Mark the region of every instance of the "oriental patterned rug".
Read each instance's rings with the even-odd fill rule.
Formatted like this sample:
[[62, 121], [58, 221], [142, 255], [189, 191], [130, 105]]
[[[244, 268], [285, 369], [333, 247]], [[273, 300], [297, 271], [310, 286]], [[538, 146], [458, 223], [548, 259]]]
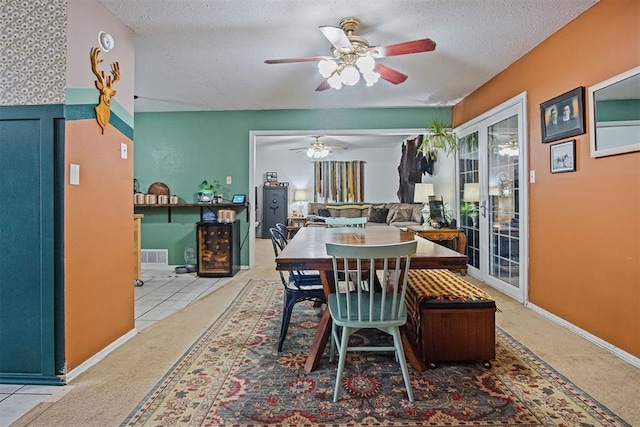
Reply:
[[[490, 370], [478, 362], [441, 364], [435, 369], [419, 372], [409, 369], [416, 401], [411, 403], [407, 400], [399, 365], [394, 361], [392, 353], [350, 353], [346, 364], [341, 399], [336, 403], [331, 403], [336, 370], [335, 363], [330, 363], [327, 349], [318, 369], [310, 374], [303, 370], [306, 352], [313, 338], [321, 311], [310, 303], [300, 303], [295, 306], [283, 353], [276, 352], [283, 298], [281, 285], [274, 281], [254, 280], [249, 282], [231, 306], [196, 342], [123, 422], [121, 426], [354, 426], [361, 425], [384, 426], [484, 426], [507, 425], [534, 426], [626, 426], [625, 422], [560, 375], [502, 330], [497, 330], [496, 357]], [[380, 339], [379, 335], [356, 334], [352, 338], [363, 343]]]

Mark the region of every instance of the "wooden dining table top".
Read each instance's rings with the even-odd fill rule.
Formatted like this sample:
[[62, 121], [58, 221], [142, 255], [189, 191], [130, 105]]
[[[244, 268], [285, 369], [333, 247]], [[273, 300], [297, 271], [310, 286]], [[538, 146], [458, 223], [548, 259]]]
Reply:
[[334, 243], [372, 245], [392, 244], [414, 240], [418, 241], [416, 253], [411, 256], [411, 269], [460, 268], [465, 268], [469, 257], [465, 255], [393, 226], [367, 226], [365, 227], [302, 227], [293, 238], [276, 258], [277, 270], [301, 269], [310, 270], [329, 270], [333, 269], [332, 258], [326, 253], [326, 243]]
[[[363, 227], [302, 227], [289, 242], [276, 258], [276, 270], [318, 270], [326, 296], [335, 290], [335, 281], [333, 269], [333, 259], [326, 253], [326, 243], [335, 243], [369, 245], [393, 244], [414, 240], [418, 241], [416, 253], [411, 255], [410, 269], [457, 269], [466, 268], [468, 257], [462, 254], [394, 226], [367, 226]], [[318, 367], [330, 335], [331, 327], [331, 317], [326, 305], [305, 362], [305, 370], [310, 373]], [[417, 371], [426, 370], [426, 365], [420, 357], [415, 344], [410, 338], [405, 325], [399, 328], [407, 360]]]

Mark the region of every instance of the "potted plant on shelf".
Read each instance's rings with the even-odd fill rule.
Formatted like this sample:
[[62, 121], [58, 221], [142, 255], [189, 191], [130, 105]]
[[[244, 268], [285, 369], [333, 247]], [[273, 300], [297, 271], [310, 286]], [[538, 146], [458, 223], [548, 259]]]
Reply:
[[200, 189], [197, 194], [199, 203], [213, 203], [216, 198], [217, 192], [220, 184], [218, 180], [214, 180], [210, 182], [204, 179], [200, 184]]

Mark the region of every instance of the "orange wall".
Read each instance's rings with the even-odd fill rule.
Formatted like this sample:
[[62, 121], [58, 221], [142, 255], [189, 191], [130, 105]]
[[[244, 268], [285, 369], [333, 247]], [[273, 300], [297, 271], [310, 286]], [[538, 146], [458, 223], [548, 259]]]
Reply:
[[[133, 228], [133, 142], [110, 124], [103, 135], [90, 109], [92, 119], [67, 120], [65, 127], [65, 172], [64, 240], [65, 298], [65, 354], [68, 371], [73, 369], [134, 329]], [[90, 49], [97, 46], [97, 33], [105, 30], [117, 40], [111, 52], [101, 54], [103, 70], [109, 70], [109, 63], [119, 61], [121, 78], [115, 87], [117, 93], [112, 104], [111, 119], [116, 115], [113, 108], [116, 102], [132, 115], [134, 86], [134, 34], [97, 0], [67, 0], [67, 89], [77, 92], [87, 91], [93, 107], [98, 101], [99, 93], [94, 84], [95, 77], [91, 71]], [[69, 163], [80, 164], [80, 186], [69, 185]], [[120, 159], [120, 143], [126, 143], [128, 147], [128, 159]], [[74, 101], [67, 90], [67, 103]]]
[[[65, 169], [68, 175], [69, 163], [80, 164], [80, 186], [70, 185], [67, 175], [65, 186], [65, 346], [68, 369], [71, 370], [134, 328], [133, 237], [133, 220], [132, 189], [133, 175], [133, 142], [110, 125], [102, 136], [96, 120], [68, 120], [65, 128], [66, 136]], [[120, 158], [120, 142], [127, 143], [129, 156], [126, 160]]]
[[542, 144], [539, 105], [545, 101], [580, 86], [588, 87], [640, 64], [640, 2], [636, 0], [602, 0], [454, 107], [453, 124], [457, 126], [522, 92], [527, 91], [528, 118], [529, 169], [536, 171], [536, 182], [529, 185], [529, 298], [530, 302], [636, 357], [640, 357], [640, 227], [640, 152], [595, 159], [590, 157], [588, 118], [586, 124], [587, 133], [576, 137], [577, 171], [573, 173], [550, 174], [549, 144]]

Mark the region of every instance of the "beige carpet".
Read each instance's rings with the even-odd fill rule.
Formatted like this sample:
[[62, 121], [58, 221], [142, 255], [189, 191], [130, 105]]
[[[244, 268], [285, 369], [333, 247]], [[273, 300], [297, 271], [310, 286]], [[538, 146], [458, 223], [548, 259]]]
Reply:
[[[270, 241], [257, 239], [257, 267], [250, 271], [242, 271], [227, 285], [177, 313], [147, 328], [73, 381], [70, 386], [71, 390], [56, 401], [42, 404], [16, 422], [13, 426], [71, 426], [101, 427], [119, 425], [194, 342], [233, 300], [239, 291], [252, 278], [277, 279]], [[471, 280], [482, 287], [496, 299], [500, 311], [496, 316], [496, 324], [595, 399], [632, 425], [640, 425], [640, 370], [517, 303], [467, 276]]]

